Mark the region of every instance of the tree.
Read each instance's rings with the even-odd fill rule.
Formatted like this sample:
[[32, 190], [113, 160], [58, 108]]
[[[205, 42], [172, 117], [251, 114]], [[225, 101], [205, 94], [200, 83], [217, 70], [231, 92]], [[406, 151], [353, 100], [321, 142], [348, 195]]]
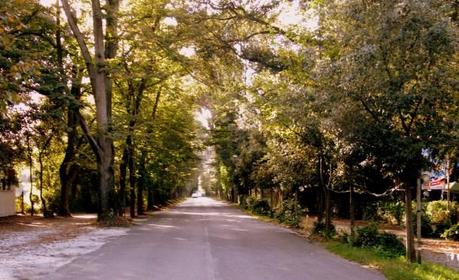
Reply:
[[97, 139], [89, 138], [92, 147], [97, 156], [97, 160], [100, 179], [99, 190], [99, 220], [106, 220], [114, 211], [114, 170], [113, 166], [114, 158], [113, 140], [110, 135], [111, 109], [111, 83], [109, 75], [107, 71], [106, 56], [111, 59], [115, 55], [116, 49], [114, 41], [116, 29], [116, 14], [119, 6], [117, 1], [109, 1], [106, 6], [109, 13], [109, 18], [106, 29], [110, 42], [106, 42], [107, 52], [104, 48], [104, 43], [105, 39], [103, 31], [103, 15], [100, 0], [91, 0], [93, 26], [94, 46], [94, 55], [91, 55], [84, 37], [77, 24], [76, 18], [67, 0], [61, 0], [70, 27], [78, 43], [89, 74], [92, 92], [94, 96], [96, 107]]
[[350, 141], [364, 145], [367, 155], [376, 157], [384, 163], [382, 172], [391, 176], [395, 184], [405, 190], [406, 197], [407, 241], [407, 258], [410, 262], [415, 260], [411, 210], [411, 194], [421, 170], [427, 163], [423, 155], [423, 149], [432, 149], [450, 137], [449, 132], [452, 124], [445, 121], [444, 117], [454, 103], [454, 86], [451, 82], [451, 67], [454, 62], [454, 52], [455, 46], [452, 29], [445, 16], [438, 11], [436, 1], [427, 2], [428, 8], [415, 1], [389, 1], [382, 4], [352, 1], [347, 3], [334, 4], [333, 8], [337, 11], [332, 31], [340, 44], [338, 67], [341, 75], [338, 87], [342, 94], [341, 102], [358, 104], [349, 108], [355, 109], [363, 121], [357, 122], [349, 133]]

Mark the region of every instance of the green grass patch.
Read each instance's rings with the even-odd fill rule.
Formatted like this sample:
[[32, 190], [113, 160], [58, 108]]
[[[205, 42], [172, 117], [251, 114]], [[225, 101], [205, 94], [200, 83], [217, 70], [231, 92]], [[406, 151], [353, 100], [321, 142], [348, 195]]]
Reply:
[[392, 280], [459, 280], [459, 272], [440, 265], [425, 262], [421, 264], [413, 264], [407, 263], [404, 257], [393, 258], [389, 258], [378, 255], [375, 249], [352, 247], [351, 245], [342, 243], [335, 241], [325, 242], [327, 249], [334, 253], [347, 259], [379, 270], [384, 274], [387, 279]]

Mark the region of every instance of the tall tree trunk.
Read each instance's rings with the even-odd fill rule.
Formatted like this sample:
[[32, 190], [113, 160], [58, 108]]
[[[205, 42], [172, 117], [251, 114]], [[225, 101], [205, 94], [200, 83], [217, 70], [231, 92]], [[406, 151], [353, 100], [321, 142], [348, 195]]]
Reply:
[[406, 224], [406, 258], [409, 262], [414, 263], [416, 260], [415, 250], [414, 243], [413, 219], [412, 210], [412, 189], [410, 186], [406, 186], [405, 189], [405, 202]]
[[106, 80], [108, 79], [106, 70], [103, 28], [103, 15], [99, 0], [92, 0], [93, 27], [95, 64], [95, 70], [92, 74], [94, 82], [93, 86], [93, 90], [96, 106], [96, 114], [99, 151], [98, 167], [100, 180], [99, 183], [99, 219], [106, 219], [109, 214], [113, 211], [113, 201], [110, 200], [113, 198], [114, 182], [114, 171], [113, 167], [114, 157], [113, 141], [110, 135], [110, 118], [111, 114], [109, 104], [111, 101], [106, 93]]
[[[77, 24], [77, 21], [67, 0], [61, 0], [69, 25], [77, 41], [86, 64], [89, 73], [92, 91], [94, 96], [96, 107], [97, 137], [97, 141], [90, 141], [92, 147], [97, 156], [97, 160], [99, 175], [99, 203], [98, 220], [104, 220], [117, 213], [116, 204], [114, 198], [114, 168], [113, 170], [114, 154], [113, 141], [110, 132], [111, 108], [111, 96], [107, 96], [106, 87], [108, 76], [106, 69], [103, 26], [103, 15], [99, 0], [91, 0], [92, 6], [94, 49], [94, 60], [92, 57], [84, 37]], [[110, 1], [106, 9], [108, 10], [112, 8]]]
[[[57, 214], [63, 216], [70, 216], [69, 199], [69, 190], [68, 183], [69, 171], [71, 163], [74, 159], [75, 149], [74, 147], [77, 134], [76, 128], [77, 122], [76, 117], [72, 109], [73, 107], [70, 103], [67, 107], [67, 143], [65, 151], [65, 155], [59, 169], [60, 185], [61, 185], [59, 205], [58, 204]], [[59, 68], [59, 71], [63, 80], [63, 84], [66, 84], [66, 75], [63, 62], [63, 49], [61, 40], [60, 9], [59, 0], [56, 0], [56, 23], [57, 27], [56, 32], [56, 44], [57, 60]], [[72, 66], [72, 84], [70, 93], [77, 101], [79, 97], [79, 84], [78, 87], [78, 94], [75, 94], [76, 88], [76, 77], [77, 75], [76, 66]]]
[[[120, 0], [107, 0], [107, 5], [105, 6], [106, 16], [106, 20], [105, 47], [104, 54], [106, 59], [112, 59], [116, 57], [118, 46], [118, 13], [120, 4]], [[105, 81], [107, 101], [107, 109], [109, 121], [109, 126], [111, 131], [112, 113], [112, 97], [113, 85], [112, 80], [110, 77], [110, 73], [106, 73], [105, 77]]]
[[[147, 129], [147, 134], [146, 138], [149, 139], [153, 132], [153, 123], [156, 118], [156, 116], [160, 100], [162, 87], [160, 87], [156, 95], [154, 104], [151, 116], [151, 120], [150, 125]], [[147, 188], [148, 192], [147, 203], [147, 210], [151, 212], [154, 208], [154, 202], [155, 198], [154, 191], [154, 185], [149, 185]], [[145, 176], [146, 175], [145, 168], [146, 170], [145, 163], [146, 165], [145, 159], [146, 161], [145, 155], [147, 154], [147, 150], [145, 146], [146, 145], [143, 145], [140, 151], [141, 157], [142, 155], [141, 160], [139, 164], [139, 170], [141, 170], [141, 176]]]

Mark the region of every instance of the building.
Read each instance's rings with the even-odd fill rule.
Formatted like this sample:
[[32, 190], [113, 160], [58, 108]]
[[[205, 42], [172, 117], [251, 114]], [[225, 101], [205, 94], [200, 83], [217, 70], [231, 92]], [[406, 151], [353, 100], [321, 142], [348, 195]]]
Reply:
[[16, 214], [15, 203], [16, 196], [15, 195], [15, 188], [0, 188], [0, 217], [11, 216]]

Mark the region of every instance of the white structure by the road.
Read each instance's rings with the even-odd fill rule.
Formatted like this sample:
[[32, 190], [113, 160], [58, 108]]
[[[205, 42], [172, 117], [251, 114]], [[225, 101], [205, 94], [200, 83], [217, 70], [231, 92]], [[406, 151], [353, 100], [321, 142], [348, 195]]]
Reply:
[[14, 188], [9, 189], [11, 190], [0, 190], [0, 217], [15, 215], [16, 214], [15, 205], [15, 192]]

